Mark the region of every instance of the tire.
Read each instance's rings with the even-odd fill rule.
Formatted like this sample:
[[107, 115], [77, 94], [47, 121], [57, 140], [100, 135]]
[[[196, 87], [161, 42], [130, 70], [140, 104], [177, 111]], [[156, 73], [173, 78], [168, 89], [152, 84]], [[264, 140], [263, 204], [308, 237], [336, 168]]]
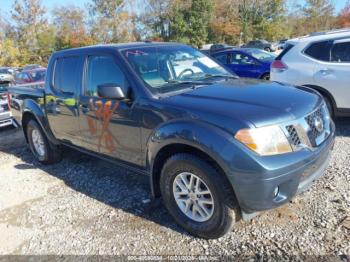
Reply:
[[[161, 172], [160, 184], [160, 188], [164, 204], [169, 212], [174, 217], [175, 221], [192, 235], [207, 239], [213, 239], [221, 237], [230, 231], [235, 222], [239, 219], [240, 215], [231, 187], [212, 166], [200, 158], [193, 155], [192, 154], [176, 154], [167, 160]], [[199, 218], [195, 219], [191, 218], [183, 212], [177, 202], [174, 191], [174, 187], [179, 189], [175, 181], [183, 173], [188, 173], [193, 174], [203, 182], [201, 185], [208, 188], [211, 194], [210, 195], [213, 205], [208, 208], [212, 213], [205, 221], [198, 221]], [[206, 197], [201, 196], [198, 201], [208, 200]], [[192, 212], [190, 207], [188, 212], [193, 214], [194, 204], [192, 204]], [[192, 201], [189, 197], [187, 201]]]
[[[35, 120], [31, 120], [27, 123], [26, 128], [26, 132], [28, 140], [29, 147], [35, 157], [40, 163], [45, 164], [53, 164], [59, 162], [61, 159], [61, 149], [57, 146], [49, 142], [49, 141], [39, 125]], [[35, 141], [38, 141], [38, 138], [41, 142], [42, 148], [42, 150], [38, 150]]]
[[262, 80], [269, 81], [270, 79], [270, 73], [266, 73], [262, 75], [261, 78]]
[[271, 52], [271, 49], [269, 47], [265, 47], [264, 50], [268, 52]]

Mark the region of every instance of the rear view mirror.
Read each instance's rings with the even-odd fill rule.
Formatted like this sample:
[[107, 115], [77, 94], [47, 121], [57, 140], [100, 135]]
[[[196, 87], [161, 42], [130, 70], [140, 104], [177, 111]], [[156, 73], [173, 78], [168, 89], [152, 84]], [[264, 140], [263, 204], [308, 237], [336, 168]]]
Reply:
[[125, 99], [125, 95], [121, 87], [116, 84], [108, 83], [106, 84], [98, 85], [97, 90], [98, 96], [102, 98], [110, 99], [114, 99], [121, 100]]

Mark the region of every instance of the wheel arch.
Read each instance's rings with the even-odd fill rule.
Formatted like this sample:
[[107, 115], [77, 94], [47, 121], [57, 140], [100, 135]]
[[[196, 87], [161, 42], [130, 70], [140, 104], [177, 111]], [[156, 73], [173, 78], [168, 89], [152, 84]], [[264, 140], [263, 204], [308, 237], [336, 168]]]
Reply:
[[[152, 192], [153, 196], [157, 198], [161, 196], [160, 191], [160, 185], [159, 183], [162, 169], [167, 160], [172, 156], [178, 154], [185, 153], [193, 155], [200, 158], [212, 166], [220, 175], [223, 180], [227, 185], [231, 185], [226, 175], [224, 170], [212, 156], [206, 152], [194, 146], [186, 144], [180, 143], [172, 143], [174, 144], [169, 144], [163, 147], [158, 153], [155, 158], [151, 175], [151, 182]], [[236, 199], [234, 189], [230, 186], [231, 191], [231, 195]], [[228, 202], [233, 202], [232, 200]]]
[[38, 104], [32, 100], [25, 100], [24, 102], [22, 120], [21, 122], [25, 138], [28, 143], [28, 138], [26, 132], [26, 127], [29, 121], [32, 120], [36, 121], [39, 125], [46, 136], [48, 140], [54, 144], [58, 145], [59, 143], [56, 139], [51, 131], [50, 127], [45, 114]]
[[[162, 168], [167, 160], [173, 155], [181, 153], [188, 153], [201, 158], [210, 164], [215, 168], [232, 190], [233, 196], [235, 196], [233, 186], [229, 180], [227, 174], [229, 174], [229, 169], [227, 161], [231, 156], [227, 156], [227, 151], [231, 151], [233, 138], [230, 134], [219, 128], [206, 123], [191, 121], [181, 121], [176, 123], [170, 123], [155, 131], [149, 140], [147, 148], [147, 165], [150, 172], [150, 182], [152, 194], [153, 197], [159, 197], [160, 195], [159, 180]], [[207, 139], [209, 135], [211, 139]]]
[[337, 111], [337, 104], [333, 96], [329, 91], [324, 88], [320, 86], [314, 85], [302, 85], [304, 86], [315, 90], [321, 94], [323, 96], [327, 98], [328, 98], [331, 103], [333, 116], [334, 115], [336, 115]]

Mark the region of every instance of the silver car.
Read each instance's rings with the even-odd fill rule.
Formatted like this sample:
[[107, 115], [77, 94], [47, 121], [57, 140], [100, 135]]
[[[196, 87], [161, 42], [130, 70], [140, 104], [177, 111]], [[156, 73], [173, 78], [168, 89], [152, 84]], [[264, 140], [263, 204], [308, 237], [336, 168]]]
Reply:
[[11, 69], [12, 68], [3, 67], [1, 68], [0, 69], [0, 84], [6, 83], [10, 83], [9, 84], [14, 82], [13, 70], [12, 72]]

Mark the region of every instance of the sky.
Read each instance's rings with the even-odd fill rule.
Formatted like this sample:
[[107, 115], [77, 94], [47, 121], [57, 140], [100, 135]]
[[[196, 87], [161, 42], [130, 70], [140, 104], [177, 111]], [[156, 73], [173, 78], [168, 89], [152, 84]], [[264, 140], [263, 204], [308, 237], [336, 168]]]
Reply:
[[[43, 5], [50, 11], [51, 10], [56, 6], [76, 5], [77, 6], [85, 8], [86, 4], [90, 2], [90, 0], [42, 0]], [[9, 16], [9, 11], [11, 8], [13, 4], [14, 0], [0, 0], [0, 10], [3, 15], [8, 16]], [[344, 7], [347, 0], [333, 0], [334, 5], [335, 4], [336, 8], [336, 12], [338, 12]], [[301, 4], [305, 1], [303, 0], [295, 0]]]

